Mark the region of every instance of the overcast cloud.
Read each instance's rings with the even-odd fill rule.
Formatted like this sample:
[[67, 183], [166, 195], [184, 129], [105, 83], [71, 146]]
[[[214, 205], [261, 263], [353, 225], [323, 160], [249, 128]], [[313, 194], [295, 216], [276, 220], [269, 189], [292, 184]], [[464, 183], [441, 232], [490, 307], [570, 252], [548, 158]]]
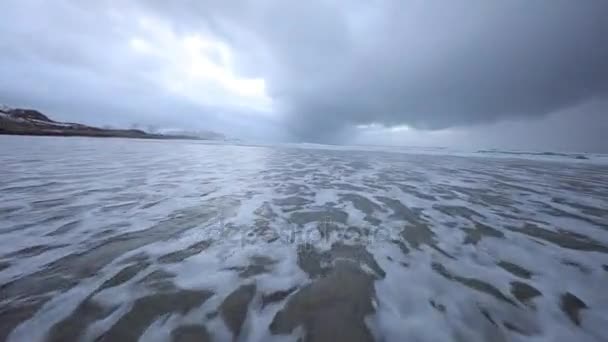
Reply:
[[346, 143], [431, 145], [608, 151], [608, 144], [602, 138], [608, 126], [608, 0], [512, 0], [508, 1], [360, 0], [337, 1], [323, 0], [297, 1], [273, 0], [77, 1], [5, 0], [0, 3], [0, 103], [38, 108], [59, 119], [99, 124], [128, 125], [135, 123], [165, 127], [211, 129], [244, 139]]

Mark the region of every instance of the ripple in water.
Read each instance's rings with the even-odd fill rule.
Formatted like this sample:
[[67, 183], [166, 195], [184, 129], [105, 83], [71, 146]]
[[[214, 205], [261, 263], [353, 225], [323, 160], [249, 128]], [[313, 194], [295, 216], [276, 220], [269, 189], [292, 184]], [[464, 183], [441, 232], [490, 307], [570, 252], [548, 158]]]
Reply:
[[592, 160], [527, 155], [504, 156], [439, 153], [423, 154], [325, 147], [216, 145], [197, 142], [70, 138], [0, 137], [0, 331], [0, 341], [297, 341], [492, 341], [605, 341], [608, 316], [608, 165]]

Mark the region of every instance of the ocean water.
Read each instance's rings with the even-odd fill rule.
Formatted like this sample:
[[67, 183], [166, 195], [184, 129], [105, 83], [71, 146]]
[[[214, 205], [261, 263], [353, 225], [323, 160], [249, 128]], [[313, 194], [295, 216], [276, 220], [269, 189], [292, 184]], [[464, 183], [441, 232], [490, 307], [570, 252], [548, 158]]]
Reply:
[[0, 341], [355, 341], [608, 341], [608, 165], [604, 156], [489, 152], [477, 153], [440, 149], [339, 147], [315, 145], [250, 146], [184, 141], [23, 137], [0, 137]]

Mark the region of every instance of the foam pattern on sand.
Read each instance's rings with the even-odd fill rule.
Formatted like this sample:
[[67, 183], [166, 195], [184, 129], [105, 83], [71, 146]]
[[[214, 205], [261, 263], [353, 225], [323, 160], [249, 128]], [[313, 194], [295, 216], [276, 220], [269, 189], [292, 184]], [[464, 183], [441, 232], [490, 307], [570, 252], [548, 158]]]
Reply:
[[316, 146], [240, 146], [178, 141], [148, 141], [109, 139], [1, 137], [0, 158], [0, 341], [191, 341], [421, 341], [605, 341], [608, 337], [608, 167], [602, 156], [584, 159], [542, 155], [468, 154], [438, 150], [404, 153], [396, 149], [360, 149]]

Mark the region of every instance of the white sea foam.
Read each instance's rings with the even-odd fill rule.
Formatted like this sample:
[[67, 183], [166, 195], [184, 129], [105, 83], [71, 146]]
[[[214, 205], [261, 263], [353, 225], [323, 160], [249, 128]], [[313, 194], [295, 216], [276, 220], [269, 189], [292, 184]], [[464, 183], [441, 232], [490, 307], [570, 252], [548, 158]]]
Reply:
[[[232, 332], [221, 311], [222, 303], [244, 285], [255, 284], [255, 295], [241, 307], [245, 311], [239, 341], [294, 341], [308, 333], [302, 323], [288, 334], [273, 334], [268, 328], [294, 295], [321, 279], [303, 266], [301, 247], [310, 246], [321, 269], [331, 269], [334, 261], [353, 260], [364, 273], [374, 278], [373, 313], [365, 316], [365, 326], [377, 340], [556, 341], [603, 341], [607, 336], [603, 329], [608, 323], [608, 183], [605, 156], [588, 154], [577, 160], [576, 155], [481, 153], [433, 149], [322, 146], [315, 145], [249, 146], [179, 141], [65, 138], [0, 137], [0, 283], [3, 287], [0, 302], [9, 309], [0, 314], [8, 341], [43, 341], [87, 299], [112, 311], [106, 315], [88, 317], [79, 338], [90, 341], [103, 336], [132, 310], [137, 299], [183, 290], [211, 292], [211, 296], [190, 310], [162, 312], [144, 325], [139, 340], [162, 341], [169, 339], [172, 330], [184, 325], [203, 325], [213, 340], [231, 340]], [[578, 311], [578, 323], [562, 308], [561, 299], [568, 292], [586, 305]], [[512, 291], [513, 281], [527, 284], [540, 292], [525, 305]], [[334, 251], [340, 245], [364, 246], [362, 250]], [[530, 276], [508, 269], [504, 262], [516, 265]], [[265, 297], [292, 289], [267, 303]], [[384, 274], [364, 258], [367, 252]], [[105, 281], [114, 284], [100, 290]], [[31, 310], [15, 322], [15, 316]]]

